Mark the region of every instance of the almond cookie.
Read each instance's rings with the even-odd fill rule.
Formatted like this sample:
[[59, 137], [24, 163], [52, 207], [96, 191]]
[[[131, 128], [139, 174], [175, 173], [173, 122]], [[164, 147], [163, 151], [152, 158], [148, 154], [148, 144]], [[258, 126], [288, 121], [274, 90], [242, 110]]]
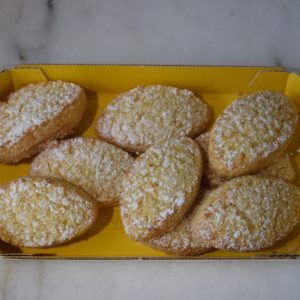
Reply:
[[[208, 154], [210, 132], [206, 132], [195, 139], [198, 143], [202, 151], [203, 163], [204, 167], [203, 178], [204, 176], [205, 185], [210, 188], [216, 187], [222, 184], [230, 179], [225, 177], [220, 176], [214, 171], [212, 169], [209, 163]], [[294, 180], [296, 174], [288, 154], [284, 154], [277, 159], [272, 160], [268, 166], [258, 172], [257, 174], [276, 177], [281, 178], [285, 180], [290, 181]]]
[[296, 109], [286, 96], [280, 93], [269, 91], [260, 91], [255, 93], [244, 96], [236, 100], [226, 108], [216, 121], [211, 132], [209, 143], [209, 159], [211, 167], [218, 175], [226, 177], [233, 177], [256, 172], [268, 165], [273, 159], [277, 159], [286, 149], [290, 141], [295, 130], [298, 118], [298, 113]]
[[158, 85], [153, 85], [144, 87], [139, 86], [118, 96], [111, 104], [109, 104], [99, 119], [96, 127], [96, 131], [99, 137], [124, 149], [131, 152], [142, 152], [152, 145], [171, 138], [184, 136], [195, 137], [206, 129], [210, 120], [210, 116], [208, 106], [202, 100], [189, 90], [166, 86]]
[[292, 181], [295, 179], [296, 173], [291, 161], [291, 160], [288, 154], [284, 154], [284, 155], [280, 157], [276, 160], [273, 160], [270, 165], [266, 167], [257, 173], [257, 174], [262, 175], [276, 177], [281, 178], [287, 181]]
[[256, 175], [250, 175], [233, 179], [222, 185], [205, 196], [201, 203], [197, 208], [191, 222], [191, 229], [193, 234], [201, 239], [206, 244], [218, 249], [233, 251], [254, 251], [271, 246], [276, 242], [288, 235], [288, 234], [300, 220], [300, 188], [277, 178], [268, 178]]
[[[199, 255], [209, 250], [205, 245], [200, 238], [192, 234], [191, 227], [191, 221], [193, 213], [196, 210], [193, 208], [179, 223], [175, 228], [170, 231], [159, 237], [148, 240], [143, 243], [151, 247], [165, 252], [169, 254], [182, 255], [186, 256], [193, 255]], [[200, 200], [200, 197], [197, 198]]]
[[40, 177], [23, 177], [9, 183], [0, 187], [0, 238], [4, 241], [19, 247], [49, 247], [69, 241], [87, 231], [96, 219], [98, 211], [95, 201], [87, 194], [79, 188], [69, 183], [55, 179], [48, 179]]
[[32, 156], [42, 150], [47, 142], [56, 138], [62, 138], [71, 133], [74, 128], [78, 125], [83, 115], [86, 105], [86, 97], [84, 91], [76, 84], [59, 81], [50, 81], [36, 84], [30, 84], [18, 90], [10, 95], [7, 102], [0, 106], [0, 163], [15, 163], [21, 160]]
[[47, 149], [38, 155], [31, 164], [30, 175], [53, 177], [67, 181], [77, 185], [86, 191], [98, 201], [101, 206], [113, 206], [118, 205], [122, 182], [124, 175], [128, 168], [133, 162], [133, 158], [125, 151], [105, 142], [96, 139], [79, 137], [73, 139], [62, 141], [53, 148]]
[[197, 144], [190, 138], [178, 138], [166, 141], [157, 146], [153, 146], [135, 160], [132, 167], [129, 171], [125, 178], [120, 203], [120, 210], [122, 222], [127, 235], [136, 240], [146, 240], [163, 234], [175, 227], [191, 206], [198, 192], [202, 171], [202, 166], [201, 153]]
[[210, 132], [209, 131], [207, 132], [202, 134], [198, 136], [195, 140], [198, 144], [200, 147], [202, 155], [203, 161], [203, 177], [204, 185], [209, 188], [215, 187], [220, 185], [228, 180], [228, 178], [220, 176], [215, 172], [212, 170], [210, 164], [209, 165], [208, 150], [209, 144]]

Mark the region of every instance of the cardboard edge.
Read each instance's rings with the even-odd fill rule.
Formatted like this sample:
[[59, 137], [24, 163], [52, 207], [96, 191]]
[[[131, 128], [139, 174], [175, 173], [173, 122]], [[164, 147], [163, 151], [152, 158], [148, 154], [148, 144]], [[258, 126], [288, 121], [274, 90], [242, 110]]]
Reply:
[[263, 260], [289, 260], [300, 259], [300, 255], [279, 254], [269, 255], [264, 254], [260, 255], [258, 254], [252, 257], [212, 257], [190, 256], [167, 256], [163, 257], [151, 256], [127, 256], [117, 257], [95, 256], [86, 257], [76, 256], [58, 256], [42, 255], [34, 254], [36, 255], [29, 254], [19, 255], [21, 256], [10, 254], [1, 254], [0, 258], [8, 260], [47, 260], [51, 261], [56, 260], [75, 260], [73, 261], [82, 260], [98, 260], [121, 261], [127, 260], [138, 261], [149, 261], [147, 260], [156, 261], [192, 261], [197, 260], [203, 261], [226, 260], [238, 260], [251, 261], [256, 260], [260, 261]]
[[[47, 76], [45, 74], [41, 68], [11, 68], [13, 69], [9, 69], [13, 82], [14, 90], [16, 90], [28, 84], [32, 83], [43, 82], [47, 82], [48, 80]], [[26, 76], [24, 76], [25, 71], [26, 72]]]
[[276, 72], [287, 72], [286, 68], [282, 67], [272, 66], [267, 66], [257, 65], [253, 66], [247, 65], [215, 65], [181, 64], [117, 64], [90, 64], [67, 64], [59, 63], [55, 64], [18, 64], [12, 68], [37, 68], [45, 66], [50, 68], [51, 66], [55, 67], [59, 66], [60, 67], [72, 66], [77, 67], [75, 66], [86, 67], [164, 67], [185, 68], [187, 67], [192, 68], [210, 68], [233, 69], [238, 69], [242, 68], [249, 69], [263, 69]]

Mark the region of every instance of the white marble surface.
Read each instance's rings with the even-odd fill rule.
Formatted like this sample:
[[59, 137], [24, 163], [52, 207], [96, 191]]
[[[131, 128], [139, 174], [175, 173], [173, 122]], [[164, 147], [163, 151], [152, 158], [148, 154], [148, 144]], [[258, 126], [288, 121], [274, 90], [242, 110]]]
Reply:
[[[280, 65], [300, 68], [300, 0], [257, 0], [253, 1], [239, 0], [173, 0], [84, 0], [0, 0], [0, 64], [1, 68], [20, 63], [104, 63], [185, 64], [260, 65]], [[167, 261], [160, 262], [152, 261], [9, 261], [1, 259], [0, 264], [0, 300], [37, 299], [158, 299], [300, 299], [300, 289], [299, 280], [300, 270], [300, 260], [280, 261]]]
[[146, 300], [154, 299], [158, 300], [165, 299], [189, 299], [256, 300], [270, 299], [275, 300], [289, 299], [299, 300], [299, 263], [291, 261], [261, 261], [257, 262], [251, 261], [236, 262], [230, 261], [187, 261], [183, 262], [157, 261], [76, 261], [32, 261], [28, 262], [22, 261], [8, 261], [1, 263], [0, 282], [0, 299], [6, 299], [55, 300], [62, 299], [66, 300], [81, 299], [97, 300], [102, 299], [139, 299]]
[[300, 37], [299, 24], [300, 0], [294, 0], [179, 0], [82, 0], [0, 0], [0, 64], [7, 65], [23, 62], [56, 63], [131, 63], [154, 64], [212, 64], [235, 65], [279, 65], [300, 67], [300, 58], [299, 43]]

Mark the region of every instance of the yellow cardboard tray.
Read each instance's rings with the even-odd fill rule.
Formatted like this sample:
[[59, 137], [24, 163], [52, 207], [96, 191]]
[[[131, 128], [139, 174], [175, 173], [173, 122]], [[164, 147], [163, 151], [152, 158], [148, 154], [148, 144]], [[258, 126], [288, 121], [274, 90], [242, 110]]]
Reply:
[[[82, 86], [88, 93], [89, 106], [85, 118], [86, 122], [79, 128], [77, 133], [86, 137], [95, 137], [94, 125], [99, 114], [116, 95], [138, 85], [157, 84], [162, 84], [188, 88], [201, 95], [211, 107], [215, 117], [235, 98], [242, 93], [251, 92], [262, 89], [268, 89], [283, 92], [293, 99], [300, 110], [300, 77], [293, 73], [288, 73], [283, 68], [269, 67], [228, 67], [206, 66], [151, 66], [129, 65], [23, 65], [0, 72], [0, 98], [3, 102], [9, 93], [29, 83], [59, 79], [76, 83]], [[44, 249], [16, 248], [0, 241], [0, 252], [2, 256], [17, 258], [43, 258], [120, 259], [136, 258], [151, 259], [170, 259], [178, 257], [162, 253], [128, 239], [124, 234], [121, 223], [118, 208], [106, 209], [101, 212], [101, 222], [94, 231], [87, 234], [74, 242], [57, 247]], [[195, 258], [201, 259], [280, 258], [284, 257], [293, 258], [300, 256], [300, 224], [288, 237], [274, 246], [263, 251], [244, 253], [236, 253], [220, 251], [214, 251]], [[0, 164], [0, 184], [28, 173], [28, 162], [16, 165], [10, 166]], [[300, 185], [300, 157], [298, 153], [300, 148], [300, 127], [298, 126], [296, 136], [289, 149], [294, 165], [297, 170], [296, 184]]]

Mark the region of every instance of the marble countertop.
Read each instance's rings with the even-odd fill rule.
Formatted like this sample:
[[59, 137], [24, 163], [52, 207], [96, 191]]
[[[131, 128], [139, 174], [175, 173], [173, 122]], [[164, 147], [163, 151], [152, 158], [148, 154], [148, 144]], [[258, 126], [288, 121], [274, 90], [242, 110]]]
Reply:
[[8, 1], [0, 0], [0, 64], [7, 65], [27, 62], [46, 63], [81, 63], [190, 64], [253, 65], [281, 65], [289, 67], [300, 67], [299, 38], [300, 40], [299, 21], [300, 2], [296, 0], [213, 0], [162, 0], [88, 0], [84, 1], [76, 0], [14, 0]]
[[[300, 0], [214, 0], [164, 0], [85, 0], [26, 0], [0, 0], [0, 69], [21, 63], [80, 63], [169, 64], [271, 65], [300, 68], [300, 53], [299, 49], [300, 33]], [[0, 259], [0, 300], [37, 299], [95, 299], [104, 298], [115, 299], [119, 298], [132, 299], [167, 299], [299, 299], [300, 289], [299, 281], [300, 269], [300, 260], [260, 261], [18, 261]]]

